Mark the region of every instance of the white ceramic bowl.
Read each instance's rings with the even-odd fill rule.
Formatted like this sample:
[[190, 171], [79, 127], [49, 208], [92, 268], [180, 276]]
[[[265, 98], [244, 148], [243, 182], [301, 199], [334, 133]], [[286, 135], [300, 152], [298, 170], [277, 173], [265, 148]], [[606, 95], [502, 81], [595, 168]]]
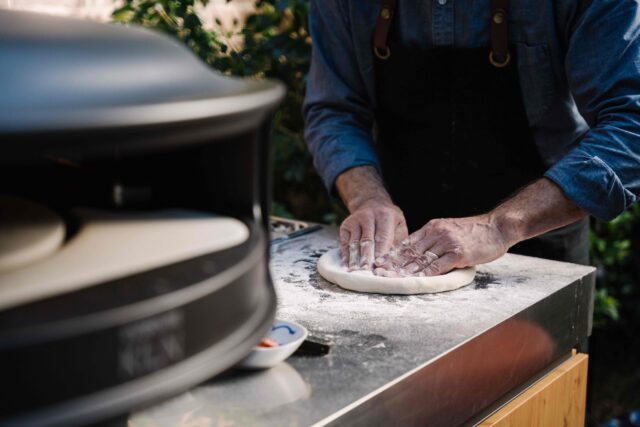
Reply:
[[286, 359], [294, 353], [307, 337], [308, 333], [304, 327], [294, 322], [278, 320], [276, 319], [267, 337], [271, 338], [277, 341], [279, 345], [275, 347], [268, 348], [264, 347], [255, 347], [250, 354], [237, 365], [238, 368], [247, 369], [266, 369], [274, 366]]

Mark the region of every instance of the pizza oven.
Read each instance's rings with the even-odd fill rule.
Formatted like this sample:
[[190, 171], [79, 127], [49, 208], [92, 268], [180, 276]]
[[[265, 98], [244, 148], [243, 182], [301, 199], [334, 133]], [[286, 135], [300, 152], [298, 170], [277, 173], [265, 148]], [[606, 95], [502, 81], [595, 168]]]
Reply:
[[231, 78], [213, 71], [176, 40], [150, 30], [0, 10], [0, 244], [0, 375], [6, 392], [0, 404], [0, 425], [86, 425], [112, 419], [196, 385], [237, 363], [258, 342], [273, 321], [276, 300], [268, 269], [268, 215], [270, 203], [269, 135], [271, 118], [285, 91], [278, 82]]

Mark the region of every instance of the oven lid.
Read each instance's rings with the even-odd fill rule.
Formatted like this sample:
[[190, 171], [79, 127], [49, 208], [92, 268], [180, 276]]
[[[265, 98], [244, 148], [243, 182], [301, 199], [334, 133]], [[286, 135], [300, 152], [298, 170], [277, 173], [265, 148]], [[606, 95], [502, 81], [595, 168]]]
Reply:
[[237, 122], [244, 117], [247, 128], [253, 127], [275, 108], [284, 93], [284, 85], [271, 81], [233, 78], [214, 71], [176, 40], [153, 30], [6, 10], [0, 10], [0, 127], [0, 135], [41, 132], [120, 128], [228, 118]]
[[22, 267], [0, 271], [0, 310], [70, 292], [109, 281], [212, 253], [219, 252], [244, 243], [249, 238], [249, 228], [238, 219], [206, 213], [176, 209], [150, 212], [117, 213], [79, 208], [72, 213], [79, 223], [79, 229], [69, 240], [46, 258]]

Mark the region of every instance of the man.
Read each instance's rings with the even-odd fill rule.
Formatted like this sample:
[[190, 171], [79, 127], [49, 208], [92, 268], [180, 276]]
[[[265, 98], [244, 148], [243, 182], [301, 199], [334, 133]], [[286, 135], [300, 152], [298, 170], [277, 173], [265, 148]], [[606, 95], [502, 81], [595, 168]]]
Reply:
[[457, 268], [493, 261], [511, 248], [515, 252], [580, 263], [588, 263], [588, 214], [609, 221], [637, 201], [640, 194], [640, 2], [631, 0], [479, 0], [312, 0], [310, 18], [313, 52], [305, 104], [306, 136], [316, 167], [330, 192], [339, 194], [351, 213], [339, 229], [343, 258], [350, 268], [374, 268], [379, 275], [439, 275]]

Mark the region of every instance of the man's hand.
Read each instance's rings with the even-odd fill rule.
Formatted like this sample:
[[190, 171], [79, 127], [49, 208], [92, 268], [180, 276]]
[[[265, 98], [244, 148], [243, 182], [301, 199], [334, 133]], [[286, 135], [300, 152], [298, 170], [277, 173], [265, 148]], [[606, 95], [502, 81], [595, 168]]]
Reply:
[[348, 266], [350, 270], [363, 269], [371, 269], [375, 259], [385, 254], [396, 244], [407, 237], [407, 228], [404, 217], [399, 208], [388, 201], [383, 199], [371, 199], [366, 201], [352, 212], [350, 216], [342, 223], [340, 230], [340, 240], [342, 259], [343, 263]]
[[340, 230], [340, 240], [342, 261], [350, 270], [363, 269], [371, 269], [375, 259], [385, 254], [395, 245], [407, 237], [408, 232], [404, 216], [400, 209], [394, 205], [383, 185], [380, 176], [373, 167], [363, 166], [351, 169], [341, 174], [336, 181], [338, 191], [351, 214], [342, 224]]
[[377, 261], [375, 273], [382, 276], [397, 277], [416, 275], [436, 276], [448, 272], [455, 268], [462, 268], [491, 261], [505, 254], [511, 245], [490, 214], [471, 217], [451, 219], [437, 219], [430, 221], [423, 227], [408, 237], [396, 251]]
[[465, 218], [432, 220], [420, 230], [414, 233], [399, 246], [375, 263], [375, 274], [387, 276], [425, 275], [430, 276], [444, 274], [455, 268], [460, 268], [493, 261], [507, 252], [510, 247], [521, 241], [569, 224], [587, 216], [585, 212], [564, 195], [559, 186], [547, 179], [543, 178], [526, 187], [514, 196], [487, 214]]

